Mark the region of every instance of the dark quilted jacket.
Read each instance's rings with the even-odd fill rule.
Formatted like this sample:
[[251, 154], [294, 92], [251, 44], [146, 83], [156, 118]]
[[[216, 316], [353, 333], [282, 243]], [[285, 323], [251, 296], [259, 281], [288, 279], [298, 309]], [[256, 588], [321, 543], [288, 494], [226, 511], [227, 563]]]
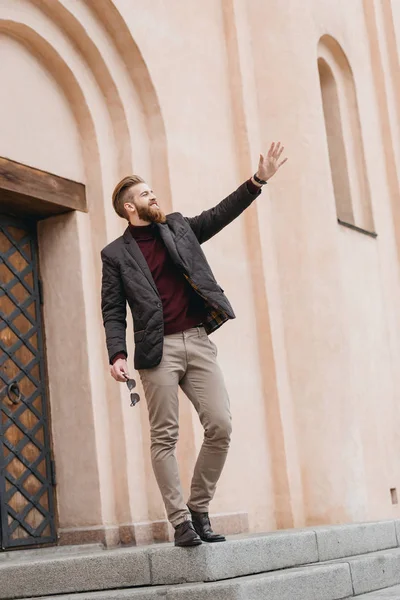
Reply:
[[[161, 301], [148, 266], [128, 227], [124, 234], [102, 250], [101, 254], [103, 266], [101, 301], [108, 353], [111, 364], [114, 356], [122, 351], [127, 354], [126, 343], [126, 303], [128, 303], [133, 317], [135, 346], [134, 365], [136, 369], [144, 369], [156, 366], [161, 362], [163, 351], [163, 314]], [[161, 236], [172, 259], [192, 286], [206, 301], [208, 308], [208, 317], [204, 324], [209, 334], [227, 320], [235, 318], [232, 307], [214, 277], [210, 267], [200, 246], [220, 231], [242, 213], [260, 193], [252, 194], [245, 183], [215, 207], [205, 211], [193, 218], [187, 218], [178, 213], [168, 214], [166, 223], [158, 225]]]

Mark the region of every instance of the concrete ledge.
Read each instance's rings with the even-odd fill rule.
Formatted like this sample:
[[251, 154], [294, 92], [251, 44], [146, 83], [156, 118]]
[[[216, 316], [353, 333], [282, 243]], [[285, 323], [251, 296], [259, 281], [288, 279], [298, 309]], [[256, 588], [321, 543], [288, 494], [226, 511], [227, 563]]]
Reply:
[[209, 583], [185, 584], [168, 587], [157, 587], [142, 589], [111, 590], [107, 592], [96, 592], [66, 596], [55, 596], [47, 597], [40, 600], [216, 600], [266, 600], [312, 600], [344, 600], [349, 598], [352, 594], [351, 580], [348, 565], [339, 563], [333, 565], [317, 566], [286, 570], [275, 573], [244, 577], [233, 580]]
[[294, 569], [271, 574], [246, 577], [239, 580], [207, 584], [185, 585], [178, 587], [170, 588], [167, 594], [167, 600], [284, 600], [344, 600], [352, 596], [352, 588], [350, 574], [347, 565], [334, 565], [309, 567], [302, 569]]
[[314, 598], [320, 600], [342, 600], [351, 597], [353, 592], [350, 573], [347, 565], [342, 564], [340, 569], [336, 569], [338, 565], [312, 566], [301, 569], [294, 569], [264, 576], [253, 577], [243, 583], [243, 596], [242, 600], [251, 598], [253, 600], [294, 600], [310, 600]]
[[348, 559], [355, 595], [363, 594], [399, 584], [400, 584], [400, 549], [395, 549], [390, 551], [383, 551], [368, 555]]
[[[316, 534], [320, 561], [325, 561], [393, 548], [398, 546], [395, 521], [384, 521], [381, 522], [345, 525], [341, 526], [319, 527], [314, 530]], [[399, 527], [400, 534], [400, 525], [398, 521]]]
[[0, 567], [0, 598], [9, 599], [56, 594], [62, 594], [92, 590], [99, 590], [112, 589], [144, 585], [150, 585], [150, 572], [148, 556], [144, 553], [123, 550], [112, 552], [103, 551], [90, 555], [54, 557], [44, 560], [22, 561], [18, 563], [11, 561], [5, 561]]
[[170, 548], [168, 554], [163, 547], [149, 550], [153, 585], [168, 585], [176, 583], [207, 581], [214, 581], [252, 574], [261, 573], [284, 568], [318, 562], [318, 557], [316, 541], [314, 532], [304, 530], [293, 533], [273, 533], [268, 535], [243, 538], [231, 540], [227, 543], [204, 545], [192, 549]]
[[45, 560], [56, 556], [60, 557], [77, 554], [101, 552], [105, 550], [103, 544], [84, 544], [82, 545], [45, 547], [10, 551], [0, 552], [0, 565], [2, 561], [17, 561], [17, 562], [25, 560], [29, 561], [36, 560]]
[[22, 599], [25, 600], [132, 600], [163, 600], [167, 598], [167, 593], [170, 588], [164, 587], [149, 587], [140, 589], [131, 588], [92, 592], [88, 592], [69, 595], [55, 595]]
[[[190, 585], [184, 585], [171, 587], [167, 592], [166, 600], [247, 600], [243, 594], [244, 592], [243, 588], [244, 582], [239, 582], [238, 580], [230, 581]], [[265, 594], [262, 599], [265, 600]]]

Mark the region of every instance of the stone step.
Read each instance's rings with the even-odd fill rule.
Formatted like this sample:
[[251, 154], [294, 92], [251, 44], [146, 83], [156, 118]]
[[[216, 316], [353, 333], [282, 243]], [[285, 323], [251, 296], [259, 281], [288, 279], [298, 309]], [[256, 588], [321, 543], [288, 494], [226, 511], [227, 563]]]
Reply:
[[355, 597], [366, 593], [379, 590], [400, 584], [400, 548], [396, 549], [386, 550], [372, 553], [361, 556], [350, 557], [339, 561], [333, 561], [335, 563], [346, 561], [350, 569], [354, 592]]
[[274, 573], [254, 575], [223, 581], [215, 582], [178, 585], [135, 589], [115, 590], [59, 596], [49, 596], [40, 600], [266, 600], [331, 600], [346, 600], [352, 596], [352, 587], [349, 569], [347, 564], [332, 564], [328, 565], [314, 566], [284, 570]]
[[0, 599], [22, 598], [139, 587], [158, 586], [218, 581], [267, 573], [273, 571], [328, 561], [346, 559], [354, 577], [356, 593], [360, 594], [399, 583], [396, 579], [396, 569], [400, 572], [398, 540], [399, 521], [379, 522], [298, 530], [283, 531], [261, 535], [231, 537], [226, 543], [207, 545], [189, 549], [175, 548], [172, 544], [134, 548], [122, 548], [110, 550], [73, 551], [49, 554], [48, 549], [41, 554], [35, 550], [30, 561], [25, 560], [27, 551], [8, 553], [14, 555], [0, 563]]
[[362, 595], [357, 597], [357, 600], [400, 600], [400, 585], [396, 585], [386, 589]]
[[32, 596], [73, 593], [83, 591], [101, 590], [139, 586], [162, 585], [219, 580], [269, 571], [318, 561], [317, 543], [315, 533], [311, 530], [272, 533], [264, 536], [230, 539], [227, 543], [207, 545], [187, 549], [174, 547], [171, 543], [158, 546], [122, 548], [97, 552], [35, 557], [30, 561], [9, 560], [0, 565], [0, 598], [5, 599]]
[[333, 526], [323, 526], [312, 529], [315, 531], [318, 547], [319, 557], [319, 561], [325, 561], [373, 552], [396, 547], [400, 547], [400, 520], [387, 520], [383, 521]]
[[105, 549], [103, 544], [99, 543], [94, 543], [92, 544], [86, 544], [70, 546], [49, 546], [41, 548], [38, 548], [0, 552], [0, 563], [5, 560], [14, 561], [32, 560], [33, 558], [44, 559], [47, 557], [57, 555], [57, 556], [81, 554], [82, 553], [92, 553], [102, 551]]
[[[340, 600], [400, 600], [400, 585], [393, 585], [393, 581], [400, 582], [400, 549], [382, 551], [370, 554], [297, 568], [285, 569], [279, 571], [212, 582], [166, 586], [151, 586], [143, 588], [134, 588], [42, 597], [34, 600], [191, 600], [265, 600]], [[360, 589], [368, 590], [375, 589], [373, 593], [359, 594]]]

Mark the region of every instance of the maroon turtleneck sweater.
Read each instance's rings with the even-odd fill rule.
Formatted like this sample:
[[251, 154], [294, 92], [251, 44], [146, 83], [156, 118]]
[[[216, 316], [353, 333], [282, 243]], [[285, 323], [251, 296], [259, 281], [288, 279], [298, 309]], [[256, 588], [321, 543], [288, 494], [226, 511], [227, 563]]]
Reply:
[[134, 226], [130, 224], [129, 228], [133, 236], [145, 258], [160, 296], [163, 310], [164, 328], [164, 336], [184, 331], [201, 323], [205, 315], [204, 301], [194, 291], [172, 260], [161, 238], [157, 225], [153, 224], [146, 226]]
[[[129, 228], [147, 263], [160, 296], [162, 304], [164, 321], [164, 335], [181, 332], [201, 324], [206, 312], [204, 302], [193, 289], [173, 262], [159, 234], [158, 228], [154, 223], [147, 226], [134, 226], [130, 223]], [[247, 183], [248, 189], [254, 195], [259, 189], [250, 179]], [[119, 358], [126, 358], [126, 354], [122, 352], [113, 357], [113, 363]]]

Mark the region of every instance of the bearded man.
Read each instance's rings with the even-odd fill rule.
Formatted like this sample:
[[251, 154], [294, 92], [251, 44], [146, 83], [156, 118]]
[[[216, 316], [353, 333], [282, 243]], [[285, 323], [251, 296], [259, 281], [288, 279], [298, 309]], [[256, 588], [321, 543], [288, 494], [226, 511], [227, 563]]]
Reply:
[[[151, 455], [153, 467], [169, 520], [175, 529], [175, 545], [188, 547], [207, 542], [223, 542], [225, 537], [212, 531], [208, 509], [226, 460], [232, 430], [229, 400], [222, 374], [217, 361], [217, 348], [208, 336], [227, 321], [236, 317], [232, 307], [215, 278], [203, 252], [201, 246], [241, 214], [259, 196], [262, 187], [288, 159], [280, 160], [284, 147], [278, 142], [272, 144], [267, 154], [260, 157], [257, 173], [216, 206], [188, 219], [177, 212], [165, 216], [154, 192], [142, 178], [134, 175], [124, 178], [116, 187], [113, 194], [113, 206], [118, 215], [129, 223], [125, 233], [102, 250], [103, 271], [102, 284], [102, 311], [112, 378], [122, 383], [129, 379], [126, 340], [126, 312], [128, 303], [133, 317], [135, 349], [134, 366], [139, 372], [147, 402], [151, 433]], [[204, 440], [195, 467], [188, 502], [184, 503], [175, 451], [178, 435], [178, 390], [180, 386], [196, 410], [204, 430]]]

